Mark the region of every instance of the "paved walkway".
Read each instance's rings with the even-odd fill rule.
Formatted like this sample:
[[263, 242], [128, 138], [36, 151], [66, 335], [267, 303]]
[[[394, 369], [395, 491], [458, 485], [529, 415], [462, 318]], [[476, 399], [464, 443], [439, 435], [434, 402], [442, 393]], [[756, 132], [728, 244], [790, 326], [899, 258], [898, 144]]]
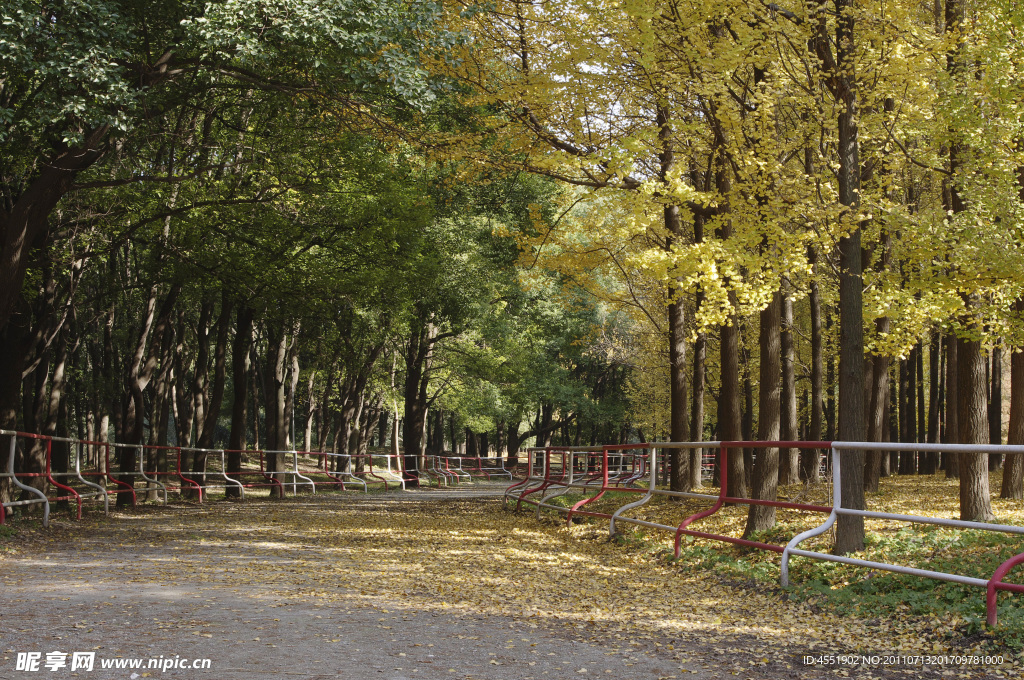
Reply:
[[[678, 594], [646, 566], [635, 566], [623, 549], [500, 510], [501, 485], [491, 484], [383, 495], [328, 494], [277, 501], [252, 501], [144, 509], [78, 524], [57, 517], [51, 531], [25, 532], [0, 544], [16, 552], [0, 559], [0, 678], [191, 679], [347, 678], [542, 680], [557, 678], [820, 678], [826, 671], [801, 664], [800, 654], [837, 648], [785, 628], [777, 613], [721, 584], [679, 584]], [[936, 673], [878, 668], [851, 670], [856, 677], [941, 677]], [[73, 652], [95, 653], [93, 671], [70, 670]], [[18, 656], [39, 652], [41, 671], [18, 670]], [[68, 654], [65, 667], [50, 672], [44, 664], [52, 651]], [[181, 660], [209, 660], [209, 669], [181, 669]], [[129, 664], [138, 658], [142, 668], [102, 669], [102, 663]]]

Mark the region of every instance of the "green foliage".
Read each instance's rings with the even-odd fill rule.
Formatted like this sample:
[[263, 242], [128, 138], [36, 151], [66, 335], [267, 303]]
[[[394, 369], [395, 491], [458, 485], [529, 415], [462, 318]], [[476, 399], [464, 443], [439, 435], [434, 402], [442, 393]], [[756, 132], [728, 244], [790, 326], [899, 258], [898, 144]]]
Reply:
[[[133, 27], [122, 3], [105, 0], [71, 0], [59, 3], [41, 3], [35, 0], [13, 0], [0, 9], [0, 73], [4, 73], [4, 83], [0, 95], [0, 143], [7, 149], [20, 151], [80, 143], [84, 131], [105, 125], [121, 131], [128, 130], [139, 97], [127, 62], [132, 59]], [[152, 24], [155, 34], [163, 28], [158, 14]], [[22, 172], [32, 172], [31, 166], [23, 166]]]
[[[959, 635], [969, 636], [985, 631], [982, 641], [1024, 651], [1024, 614], [1013, 604], [1013, 595], [1001, 594], [999, 602], [999, 626], [991, 631], [985, 628], [985, 589], [956, 583], [849, 566], [837, 563], [796, 557], [791, 562], [791, 597], [847, 615], [862, 618], [882, 618], [913, 617], [926, 625], [928, 621], [953, 619]], [[884, 534], [868, 533], [863, 559], [988, 579], [1001, 563], [1024, 550], [1024, 541], [993, 532], [960, 531], [928, 526], [918, 526]], [[753, 579], [764, 587], [772, 587], [778, 584], [778, 559], [765, 559], [765, 555], [684, 536], [678, 567], [690, 573], [711, 572], [745, 580]], [[793, 530], [781, 526], [753, 538], [757, 540], [779, 543], [792, 537]]]

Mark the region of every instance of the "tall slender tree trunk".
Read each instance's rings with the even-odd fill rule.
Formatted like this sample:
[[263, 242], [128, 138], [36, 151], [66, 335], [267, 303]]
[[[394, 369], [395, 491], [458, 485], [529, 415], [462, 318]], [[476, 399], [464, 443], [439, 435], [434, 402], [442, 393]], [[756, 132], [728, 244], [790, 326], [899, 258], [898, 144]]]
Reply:
[[[985, 371], [985, 360], [982, 353], [980, 339], [961, 339], [957, 345], [958, 383], [958, 430], [960, 442], [964, 444], [987, 444], [989, 435], [988, 428]], [[988, 456], [982, 453], [959, 453], [961, 520], [989, 521], [994, 518], [989, 491]], [[967, 308], [976, 307], [976, 300], [971, 300]]]
[[[958, 421], [961, 442], [965, 444], [986, 444], [989, 436], [986, 410], [984, 368], [985, 361], [981, 351], [980, 340], [961, 340], [958, 351], [960, 411]], [[974, 453], [959, 454], [961, 519], [987, 521], [993, 519], [989, 492], [988, 459], [985, 454]]]
[[[720, 374], [721, 386], [717, 413], [719, 436], [720, 441], [740, 441], [746, 438], [743, 410], [741, 406], [740, 369], [740, 321], [734, 310], [726, 324], [720, 327]], [[727, 481], [726, 495], [742, 499], [747, 496], [747, 482], [749, 478], [744, 449], [731, 448], [726, 451]], [[732, 189], [728, 165], [720, 155], [717, 159], [715, 179], [716, 188], [721, 195], [728, 195]], [[732, 223], [727, 218], [721, 222], [720, 237], [726, 242], [732, 235]], [[729, 290], [727, 294], [731, 309], [736, 310], [738, 303], [735, 291]], [[717, 138], [716, 147], [725, 141]]]
[[[947, 443], [957, 443], [961, 442], [959, 422], [959, 405], [960, 397], [959, 386], [959, 343], [955, 335], [951, 333], [946, 338], [945, 406], [945, 434]], [[944, 453], [942, 456], [943, 466], [947, 478], [955, 478], [959, 476], [959, 455], [955, 453]]]
[[299, 359], [299, 338], [301, 330], [300, 324], [296, 322], [291, 330], [286, 361], [286, 388], [284, 408], [285, 435], [283, 439], [284, 450], [295, 450], [297, 437], [296, 438], [294, 413], [296, 401], [296, 396], [301, 370]]
[[[693, 369], [692, 406], [690, 416], [690, 440], [696, 442], [704, 440], [705, 409], [704, 405], [705, 393], [705, 369], [707, 341], [706, 333], [700, 331], [696, 338], [693, 350]], [[689, 489], [696, 489], [702, 487], [702, 449], [693, 449], [688, 451]], [[695, 215], [694, 222], [694, 243], [704, 242], [704, 218]], [[698, 287], [696, 298], [696, 309], [698, 313], [705, 301], [704, 290]]]
[[[795, 357], [793, 327], [793, 301], [784, 289], [781, 302], [781, 326], [780, 335], [782, 382], [781, 387], [781, 418], [780, 435], [782, 440], [793, 441], [798, 440], [797, 402], [795, 368]], [[799, 466], [800, 448], [785, 448], [780, 450], [779, 478], [777, 482], [781, 485], [790, 485], [799, 483]]]
[[436, 329], [424, 312], [420, 312], [413, 322], [406, 350], [406, 378], [404, 387], [405, 409], [403, 425], [404, 468], [406, 475], [406, 486], [416, 488], [419, 484], [419, 460], [423, 443], [427, 409], [427, 391], [433, 346], [437, 335]]
[[[884, 431], [887, 426], [885, 405], [889, 390], [889, 358], [881, 353], [871, 356], [871, 369], [868, 441], [880, 442], [885, 440]], [[882, 467], [883, 452], [879, 450], [868, 450], [866, 457], [866, 463], [864, 479], [864, 491], [874, 493], [878, 491]], [[875, 321], [877, 331], [880, 335], [889, 332], [890, 321], [888, 317], [881, 317]]]
[[[670, 435], [673, 441], [685, 441], [689, 434], [687, 419], [688, 402], [687, 393], [686, 338], [687, 334], [684, 301], [682, 297], [683, 290], [679, 282], [671, 276], [668, 293], [669, 351], [670, 373]], [[670, 112], [666, 104], [660, 103], [656, 106], [656, 117], [659, 128], [659, 143], [660, 179], [667, 182], [676, 165], [674, 150]], [[672, 465], [670, 487], [673, 491], [687, 491], [690, 483], [689, 457], [683, 449], [673, 449], [670, 455]], [[675, 205], [666, 205], [662, 213], [667, 235], [666, 246], [670, 253], [673, 244], [681, 240], [683, 236], [679, 207]]]
[[[670, 301], [668, 310], [669, 330], [670, 392], [670, 436], [673, 441], [687, 441], [689, 434], [689, 427], [687, 421], [687, 378], [685, 348], [686, 328], [684, 302], [681, 298]], [[671, 469], [670, 488], [674, 491], [685, 491], [689, 489], [690, 478], [688, 453], [681, 449], [671, 449]], [[675, 296], [679, 294], [674, 282], [670, 287], [670, 295]], [[671, 209], [679, 210], [673, 206], [666, 208], [666, 213]]]
[[[910, 362], [905, 359], [899, 361], [898, 374], [899, 378], [897, 400], [899, 410], [898, 419], [898, 434], [897, 441], [908, 442], [912, 439], [910, 431], [914, 417], [908, 411], [912, 398], [909, 393], [911, 381]], [[912, 468], [910, 461], [910, 451], [903, 450], [899, 452], [898, 474], [912, 474]]]
[[[693, 351], [693, 388], [689, 440], [695, 442], [704, 441], [704, 429], [705, 367], [707, 338], [704, 333], [700, 333], [695, 340]], [[688, 486], [692, 489], [702, 487], [701, 472], [701, 464], [702, 450], [694, 449], [689, 452], [689, 468], [690, 477]], [[698, 305], [702, 295], [698, 293]]]
[[[719, 437], [720, 441], [739, 441], [743, 439], [739, 358], [740, 353], [738, 320], [734, 315], [729, 323], [720, 327], [721, 388], [718, 409]], [[732, 448], [726, 452], [727, 478], [726, 494], [731, 497], [742, 498], [746, 497], [747, 491], [743, 449]], [[735, 296], [730, 292], [731, 301]]]
[[[1013, 445], [1024, 445], [1024, 353], [1015, 350], [1010, 357], [1011, 382], [1010, 387], [1010, 410], [1007, 443]], [[1024, 454], [1011, 454], [1006, 457], [1000, 493], [1000, 498], [1017, 499], [1024, 499]], [[1018, 199], [1024, 202], [1024, 166], [1018, 168]], [[1019, 317], [1024, 316], [1024, 297], [1018, 297], [1013, 306], [1014, 311]]]
[[[215, 443], [214, 438], [222, 406], [226, 383], [226, 371], [228, 348], [228, 341], [232, 311], [232, 305], [226, 294], [222, 300], [221, 311], [215, 324], [216, 336], [214, 351], [214, 371], [207, 411], [203, 425], [198, 434], [197, 447], [201, 449], [212, 449]], [[199, 451], [193, 459], [193, 471], [201, 484], [205, 486], [206, 468], [209, 454], [205, 451]]]
[[[836, 414], [837, 369], [838, 357], [830, 354], [827, 360], [825, 368], [826, 372], [825, 383], [826, 388], [825, 407], [825, 440], [830, 441], [835, 440], [837, 431]], [[825, 319], [826, 329], [831, 333], [833, 326], [833, 313], [827, 313]]]
[[[232, 380], [233, 396], [231, 422], [226, 461], [227, 470], [236, 473], [241, 470], [242, 456], [241, 451], [246, 448], [247, 405], [248, 401], [248, 384], [250, 369], [250, 346], [252, 342], [253, 326], [253, 310], [246, 305], [242, 305], [237, 312], [235, 337], [232, 346]], [[238, 497], [241, 492], [230, 484], [225, 492], [228, 497]], [[238, 479], [238, 474], [233, 474], [234, 479]]]
[[[1024, 352], [1016, 351], [1011, 354], [1010, 411], [1008, 438], [1008, 445], [1024, 445]], [[1013, 499], [1024, 499], [1024, 454], [1008, 454], [1005, 464], [1000, 492], [1000, 498]], [[1015, 302], [1015, 310], [1019, 313], [1024, 311], [1024, 299], [1020, 299]]]
[[[973, 382], [974, 362], [973, 348], [967, 347], [967, 343], [953, 339], [951, 334], [947, 379], [947, 416], [954, 416], [946, 422], [950, 442], [961, 442], [975, 438], [974, 424], [963, 422], [964, 415], [973, 418], [973, 412], [970, 407], [960, 408], [960, 400], [973, 399], [975, 386], [970, 382], [964, 383], [959, 379], [966, 378]], [[963, 52], [964, 40], [962, 33], [964, 29], [965, 0], [945, 0], [944, 22], [946, 34], [954, 37], [953, 48], [947, 55], [947, 70], [955, 82], [966, 78]], [[964, 145], [957, 137], [956, 131], [951, 130], [952, 142], [949, 146], [949, 178], [945, 181], [944, 208], [953, 221], [967, 209], [960, 193], [958, 174], [961, 170], [965, 153]], [[947, 478], [961, 475], [961, 460], [963, 456], [959, 454], [951, 454], [944, 460]], [[968, 350], [966, 356], [959, 356], [962, 349]], [[955, 376], [952, 385], [948, 376]], [[961, 507], [962, 515], [966, 511]]]
[[[856, 88], [855, 56], [858, 45], [854, 2], [850, 0], [835, 0], [834, 4], [838, 17], [836, 23], [836, 98], [839, 105], [838, 128], [838, 201], [848, 208], [844, 219], [850, 220], [850, 232], [839, 240], [840, 365], [839, 370], [839, 439], [845, 441], [864, 441], [866, 435], [864, 392], [863, 291], [861, 237], [861, 225], [853, 222], [860, 205], [860, 175], [858, 119], [859, 115], [859, 95]], [[846, 450], [841, 455], [842, 501], [845, 508], [864, 509], [865, 503], [863, 488], [864, 450]], [[836, 525], [835, 553], [842, 554], [864, 550], [864, 522], [861, 516], [840, 515]]]
[[[279, 324], [270, 329], [268, 336], [268, 351], [264, 369], [264, 405], [266, 434], [265, 459], [268, 472], [282, 470], [285, 461], [280, 451], [284, 450], [286, 442], [286, 415], [285, 411], [286, 393], [286, 374], [288, 354], [288, 336], [284, 324]], [[283, 496], [283, 489], [275, 485], [271, 487], [271, 496]]]
[[[924, 383], [925, 379], [924, 368], [924, 359], [925, 345], [922, 339], [916, 344], [915, 361], [917, 381], [914, 387], [917, 396], [916, 411], [917, 416], [916, 441], [920, 442], [927, 441], [926, 436], [927, 429], [926, 418], [925, 392]], [[918, 473], [920, 473], [920, 467], [924, 457], [923, 452], [919, 452], [918, 457]]]
[[[918, 362], [921, 347], [919, 343], [912, 348], [907, 363], [907, 396], [905, 401], [906, 417], [906, 442], [918, 442], [919, 438], [917, 408], [917, 390], [919, 385]], [[918, 451], [913, 449], [904, 452], [906, 465], [900, 469], [900, 474], [918, 474]]]
[[[989, 444], [1002, 445], [1002, 413], [1003, 401], [1002, 378], [1002, 346], [997, 342], [993, 347], [991, 353], [991, 374], [989, 395], [988, 416]], [[998, 470], [1002, 464], [1002, 454], [992, 453], [989, 457], [989, 470]]]
[[[926, 441], [930, 443], [938, 443], [940, 439], [940, 413], [939, 394], [942, 378], [940, 370], [940, 359], [942, 343], [941, 336], [937, 331], [933, 331], [929, 343], [929, 385], [927, 435]], [[924, 457], [920, 470], [921, 474], [934, 474], [938, 467], [938, 454], [934, 452], [927, 452]]]
[[[781, 423], [781, 344], [780, 337], [782, 293], [776, 292], [768, 306], [760, 313], [760, 351], [758, 438], [762, 441], [779, 440]], [[763, 500], [777, 500], [779, 450], [776, 446], [757, 449], [751, 485], [751, 498]], [[744, 536], [746, 537], [774, 526], [776, 517], [775, 507], [750, 505]]]
[[[811, 370], [810, 419], [807, 439], [811, 441], [820, 441], [822, 437], [823, 418], [823, 347], [820, 292], [817, 281], [812, 279], [808, 298], [810, 307], [811, 337]], [[801, 453], [802, 478], [811, 483], [819, 482], [820, 452], [816, 449], [803, 449]], [[808, 258], [812, 268], [812, 275], [817, 276], [817, 253], [813, 246], [808, 247]]]
[[[742, 440], [749, 441], [754, 439], [753, 425], [754, 415], [753, 383], [751, 373], [751, 360], [749, 348], [745, 345], [742, 350], [741, 357], [744, 368], [743, 377], [743, 410], [741, 422], [742, 426]], [[748, 482], [748, 486], [752, 484], [754, 459], [753, 449], [747, 448], [742, 450], [744, 470], [744, 477]]]

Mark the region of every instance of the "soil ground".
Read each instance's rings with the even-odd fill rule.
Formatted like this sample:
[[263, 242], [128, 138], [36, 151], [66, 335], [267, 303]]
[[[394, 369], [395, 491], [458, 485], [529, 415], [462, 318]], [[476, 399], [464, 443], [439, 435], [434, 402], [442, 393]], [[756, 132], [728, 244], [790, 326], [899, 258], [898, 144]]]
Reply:
[[[56, 516], [48, 530], [24, 529], [0, 543], [0, 678], [193, 679], [354, 678], [400, 680], [503, 680], [707, 678], [882, 678], [1015, 677], [1019, 669], [990, 665], [908, 664], [884, 655], [954, 655], [958, 651], [901, 639], [890, 621], [851, 621], [785, 601], [784, 596], [706, 577], [694, 577], [632, 554], [592, 531], [579, 531], [501, 509], [501, 485], [472, 484], [452, 490], [425, 490], [387, 494], [320, 494], [277, 501], [257, 500], [139, 508], [105, 517], [94, 510], [83, 523]], [[149, 659], [168, 665], [175, 659], [209, 659], [209, 669], [149, 668]], [[72, 652], [95, 652], [94, 669], [70, 671]], [[41, 653], [39, 671], [18, 670], [18, 654]], [[68, 653], [65, 667], [49, 671], [44, 664], [49, 652]], [[125, 663], [141, 658], [141, 668], [102, 669], [102, 662]], [[880, 658], [859, 663], [862, 653]]]

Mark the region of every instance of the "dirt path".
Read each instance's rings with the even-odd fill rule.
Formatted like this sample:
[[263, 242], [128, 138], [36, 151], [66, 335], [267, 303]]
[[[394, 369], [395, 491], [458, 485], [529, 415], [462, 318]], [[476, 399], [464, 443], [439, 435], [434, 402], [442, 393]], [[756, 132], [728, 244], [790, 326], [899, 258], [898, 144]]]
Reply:
[[[547, 680], [557, 678], [774, 678], [839, 676], [860, 677], [1013, 677], [1014, 670], [949, 666], [831, 665], [804, 665], [804, 655], [957, 653], [901, 638], [896, 624], [836, 619], [781, 600], [777, 594], [748, 591], [708, 578], [696, 578], [602, 540], [597, 529], [567, 529], [501, 510], [499, 485], [379, 496], [352, 494], [147, 509], [82, 523], [57, 520], [51, 531], [23, 532], [1, 544], [10, 551], [0, 559], [0, 679], [37, 677], [215, 679], [335, 678]], [[70, 670], [71, 658], [56, 672], [45, 669], [47, 652], [95, 652], [94, 671]], [[40, 671], [17, 670], [18, 654], [40, 652]], [[144, 660], [142, 669], [100, 669], [102, 662]], [[209, 670], [173, 667], [176, 659], [209, 659]], [[145, 668], [150, 658], [171, 668]]]

